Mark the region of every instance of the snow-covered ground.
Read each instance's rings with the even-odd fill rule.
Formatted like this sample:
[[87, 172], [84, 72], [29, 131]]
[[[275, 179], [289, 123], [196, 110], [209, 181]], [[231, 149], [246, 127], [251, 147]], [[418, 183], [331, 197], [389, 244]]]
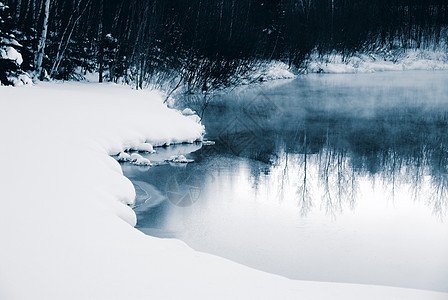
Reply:
[[294, 281], [248, 268], [218, 257], [196, 252], [178, 240], [160, 239], [147, 236], [132, 227], [136, 221], [134, 212], [128, 205], [134, 201], [135, 191], [130, 181], [122, 175], [120, 165], [111, 155], [146, 144], [159, 145], [180, 142], [191, 142], [202, 138], [204, 130], [200, 124], [178, 112], [165, 107], [160, 96], [146, 92], [135, 92], [124, 86], [85, 84], [46, 84], [17, 88], [0, 87], [0, 156], [2, 160], [0, 170], [0, 299], [215, 299], [220, 298], [239, 299], [448, 299], [448, 294], [399, 288], [333, 283]]
[[283, 62], [274, 60], [274, 61], [264, 63], [252, 74], [250, 79], [248, 82], [250, 83], [257, 80], [264, 81], [269, 81], [281, 79], [291, 79], [295, 77], [294, 73], [290, 69], [288, 65]]
[[421, 49], [411, 49], [407, 50], [374, 52], [368, 53], [356, 53], [350, 57], [345, 57], [340, 53], [336, 53], [327, 54], [322, 56], [317, 52], [312, 53], [309, 59], [306, 71], [309, 73], [367, 73], [387, 71], [422, 70], [448, 70], [448, 53], [445, 47], [437, 50]]

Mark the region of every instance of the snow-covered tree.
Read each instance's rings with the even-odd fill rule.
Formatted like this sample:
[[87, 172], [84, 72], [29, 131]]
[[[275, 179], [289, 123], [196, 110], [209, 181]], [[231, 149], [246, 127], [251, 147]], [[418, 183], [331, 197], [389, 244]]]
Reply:
[[11, 16], [10, 15], [10, 8], [0, 1], [0, 84], [5, 85], [18, 85], [27, 84], [31, 82], [30, 78], [19, 68], [23, 61], [22, 57], [18, 50], [22, 47], [15, 38]]
[[116, 58], [119, 47], [118, 46], [118, 40], [111, 35], [112, 34], [107, 34], [100, 42], [100, 49], [101, 47], [100, 56], [102, 56], [98, 58], [98, 62], [101, 76], [100, 74], [99, 82], [102, 82], [103, 76], [107, 78], [105, 79], [111, 80], [115, 77], [114, 70], [114, 62]]

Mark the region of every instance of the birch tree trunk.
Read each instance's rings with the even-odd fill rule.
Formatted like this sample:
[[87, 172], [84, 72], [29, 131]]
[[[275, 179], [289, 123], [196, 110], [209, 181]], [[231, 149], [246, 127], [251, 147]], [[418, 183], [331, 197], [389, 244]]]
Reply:
[[37, 72], [38, 77], [41, 81], [43, 78], [43, 69], [42, 67], [43, 59], [45, 51], [45, 47], [47, 35], [49, 18], [50, 8], [50, 4], [51, 0], [45, 0], [45, 6], [44, 19], [41, 34], [41, 36], [39, 40], [37, 52], [38, 52], [37, 60], [35, 64]]
[[100, 0], [99, 6], [99, 14], [98, 35], [98, 43], [99, 47], [98, 52], [99, 74], [99, 78], [98, 79], [99, 83], [103, 83], [104, 60], [104, 47], [103, 43], [104, 43], [103, 23], [104, 5], [103, 0]]

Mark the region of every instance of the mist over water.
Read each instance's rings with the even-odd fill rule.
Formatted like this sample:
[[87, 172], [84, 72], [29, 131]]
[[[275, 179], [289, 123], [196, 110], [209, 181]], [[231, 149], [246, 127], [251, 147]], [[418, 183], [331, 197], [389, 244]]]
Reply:
[[[175, 154], [185, 154], [196, 162], [186, 165], [165, 164], [145, 170], [124, 163], [123, 172], [136, 184], [138, 228], [151, 235], [182, 239], [195, 249], [225, 257], [252, 267], [296, 279], [374, 284], [443, 291], [448, 292], [448, 143], [448, 72], [415, 71], [368, 74], [313, 75], [271, 86], [248, 88], [215, 98], [206, 109], [203, 120], [207, 130], [207, 138], [217, 142], [212, 146], [189, 145], [158, 149], [158, 156], [147, 155], [153, 162]], [[173, 204], [171, 193], [188, 193], [188, 205]], [[192, 96], [184, 99], [184, 105], [199, 110], [201, 101]]]

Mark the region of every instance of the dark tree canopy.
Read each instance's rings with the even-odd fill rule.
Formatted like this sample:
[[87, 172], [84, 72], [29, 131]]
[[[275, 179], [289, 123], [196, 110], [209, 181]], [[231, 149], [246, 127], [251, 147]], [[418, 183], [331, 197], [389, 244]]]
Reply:
[[[83, 72], [96, 70], [100, 72], [100, 80], [131, 82], [141, 87], [145, 82], [178, 78], [191, 89], [200, 88], [204, 89], [233, 84], [231, 75], [244, 76], [258, 61], [275, 59], [283, 61], [294, 67], [300, 67], [311, 51], [316, 49], [323, 53], [334, 50], [348, 54], [361, 50], [383, 48], [391, 49], [395, 47], [408, 48], [428, 47], [446, 39], [446, 26], [448, 22], [448, 2], [443, 0], [225, 0], [51, 0], [48, 35], [43, 66], [51, 77], [59, 79], [72, 79]], [[13, 11], [13, 18], [18, 30], [23, 33], [24, 57], [24, 68], [32, 70], [34, 58], [44, 16], [44, 0], [4, 0]]]

